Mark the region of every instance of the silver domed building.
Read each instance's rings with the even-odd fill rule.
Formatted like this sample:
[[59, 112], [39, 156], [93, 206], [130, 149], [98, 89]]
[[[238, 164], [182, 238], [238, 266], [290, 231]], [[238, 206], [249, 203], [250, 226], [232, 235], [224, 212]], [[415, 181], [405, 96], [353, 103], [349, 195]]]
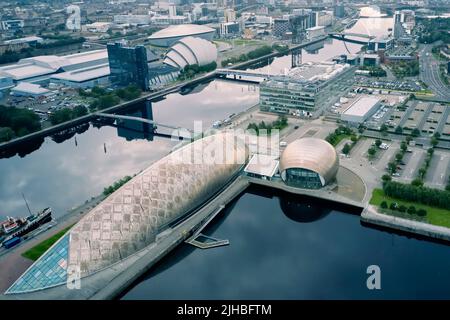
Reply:
[[217, 47], [211, 42], [201, 38], [189, 36], [181, 39], [174, 44], [167, 53], [164, 59], [164, 63], [174, 67], [182, 69], [188, 65], [193, 65], [204, 66], [217, 60]]
[[209, 41], [213, 41], [212, 40], [216, 31], [209, 27], [203, 25], [189, 24], [184, 24], [180, 25], [172, 25], [164, 29], [154, 33], [148, 38], [150, 43], [155, 46], [168, 47], [172, 45], [179, 40], [185, 37], [190, 36], [198, 37]]
[[289, 185], [302, 188], [317, 189], [326, 185], [335, 179], [339, 166], [339, 159], [334, 147], [326, 141], [318, 138], [302, 138], [290, 143], [286, 148], [280, 158], [280, 171], [282, 179]]

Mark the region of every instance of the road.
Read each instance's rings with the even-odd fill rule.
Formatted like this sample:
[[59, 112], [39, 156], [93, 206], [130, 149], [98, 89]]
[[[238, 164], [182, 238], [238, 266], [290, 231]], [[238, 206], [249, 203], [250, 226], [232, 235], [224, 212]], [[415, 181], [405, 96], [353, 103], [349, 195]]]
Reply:
[[436, 97], [450, 102], [450, 87], [445, 84], [440, 77], [439, 63], [434, 57], [431, 51], [434, 46], [429, 44], [423, 46], [419, 52], [420, 56], [419, 60], [420, 66], [420, 79], [429, 86], [430, 89], [432, 90]]

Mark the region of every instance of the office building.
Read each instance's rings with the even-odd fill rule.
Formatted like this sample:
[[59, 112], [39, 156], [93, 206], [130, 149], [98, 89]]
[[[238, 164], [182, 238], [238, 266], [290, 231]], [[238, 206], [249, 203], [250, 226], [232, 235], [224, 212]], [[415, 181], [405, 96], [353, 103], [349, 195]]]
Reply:
[[289, 114], [302, 115], [312, 117], [317, 117], [327, 108], [333, 104], [335, 98], [347, 89], [348, 84], [352, 78], [353, 74], [353, 68], [346, 64], [338, 64], [334, 62], [324, 62], [314, 63], [310, 62], [299, 66], [291, 70], [287, 75], [279, 76], [273, 76], [260, 84], [260, 107], [261, 111]]
[[111, 82], [125, 86], [131, 83], [138, 85], [141, 89], [145, 91], [149, 89], [148, 67], [147, 62], [147, 49], [143, 46], [129, 47], [117, 41], [116, 43], [107, 45]]

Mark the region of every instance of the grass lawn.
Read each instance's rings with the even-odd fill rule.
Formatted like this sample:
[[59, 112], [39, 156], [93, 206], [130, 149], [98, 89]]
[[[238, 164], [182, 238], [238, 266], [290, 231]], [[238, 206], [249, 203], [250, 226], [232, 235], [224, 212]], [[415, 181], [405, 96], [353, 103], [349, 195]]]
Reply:
[[416, 209], [423, 209], [427, 210], [426, 221], [430, 224], [447, 227], [450, 228], [450, 213], [448, 210], [429, 206], [418, 203], [401, 200], [395, 198], [389, 197], [385, 195], [382, 189], [374, 189], [372, 195], [371, 199], [369, 203], [373, 205], [379, 206], [383, 200], [389, 204], [394, 201], [400, 205], [404, 205], [408, 207], [412, 205], [416, 207]]
[[58, 240], [74, 225], [71, 225], [49, 238], [41, 242], [35, 246], [23, 253], [22, 256], [31, 260], [35, 261], [46, 251]]

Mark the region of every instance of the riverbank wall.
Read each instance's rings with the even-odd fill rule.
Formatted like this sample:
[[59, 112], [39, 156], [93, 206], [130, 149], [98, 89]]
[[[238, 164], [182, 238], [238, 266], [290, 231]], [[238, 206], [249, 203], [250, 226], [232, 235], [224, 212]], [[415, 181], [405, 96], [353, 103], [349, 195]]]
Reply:
[[[102, 113], [113, 113], [127, 108], [135, 104], [140, 103], [146, 100], [157, 100], [171, 93], [178, 92], [184, 88], [189, 87], [214, 79], [216, 76], [215, 70], [187, 81], [181, 82], [155, 92], [147, 93], [138, 98], [107, 108], [101, 110]], [[25, 142], [57, 133], [62, 131], [91, 121], [98, 118], [95, 112], [78, 118], [40, 130], [36, 132], [4, 142], [0, 143], [0, 151], [13, 147]], [[276, 52], [257, 58], [236, 64], [230, 67], [230, 69], [242, 69], [267, 60], [274, 57], [286, 55], [288, 53], [325, 40], [329, 36], [325, 36], [294, 46], [288, 49], [287, 52]]]
[[392, 229], [436, 239], [450, 242], [450, 228], [443, 227], [417, 221], [402, 218], [380, 213], [377, 211], [376, 207], [372, 205], [368, 205], [363, 211], [361, 215], [361, 221], [365, 223], [382, 227]]

